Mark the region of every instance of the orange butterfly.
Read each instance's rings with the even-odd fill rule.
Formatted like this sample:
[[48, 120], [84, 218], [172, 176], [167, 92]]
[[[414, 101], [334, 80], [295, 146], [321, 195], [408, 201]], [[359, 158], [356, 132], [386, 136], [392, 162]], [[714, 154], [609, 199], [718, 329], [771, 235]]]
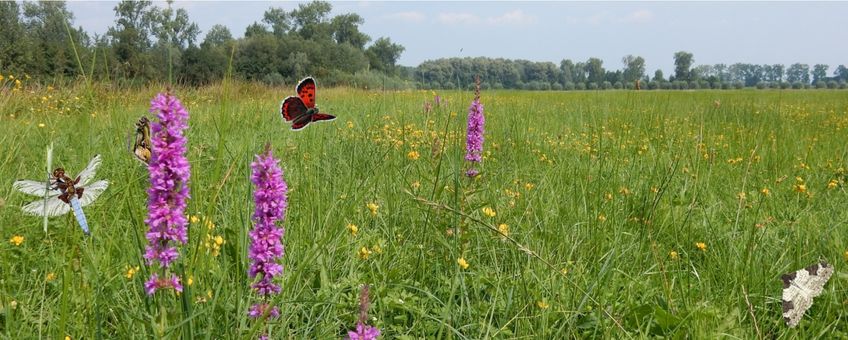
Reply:
[[319, 113], [319, 109], [315, 106], [316, 94], [316, 87], [315, 80], [311, 77], [307, 77], [299, 82], [296, 88], [297, 96], [289, 96], [282, 102], [281, 109], [281, 113], [286, 122], [292, 122], [292, 130], [300, 130], [304, 128], [311, 122], [334, 120], [336, 117], [332, 115], [323, 113]]

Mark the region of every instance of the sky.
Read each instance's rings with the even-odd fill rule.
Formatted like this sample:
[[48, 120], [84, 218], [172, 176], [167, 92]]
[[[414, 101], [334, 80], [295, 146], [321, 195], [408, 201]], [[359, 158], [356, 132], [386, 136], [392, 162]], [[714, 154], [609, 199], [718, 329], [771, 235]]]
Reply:
[[[695, 65], [723, 63], [790, 64], [799, 62], [811, 65], [821, 63], [830, 65], [828, 75], [840, 64], [848, 65], [848, 21], [844, 16], [848, 11], [848, 2], [508, 2], [415, 2], [348, 1], [332, 3], [332, 14], [357, 13], [366, 20], [360, 29], [374, 40], [384, 36], [406, 48], [397, 63], [415, 67], [423, 61], [451, 57], [489, 57], [553, 62], [558, 65], [564, 58], [582, 62], [594, 56], [602, 59], [606, 69], [622, 69], [622, 56], [630, 54], [645, 57], [647, 74], [661, 68], [667, 75], [673, 71], [673, 53], [683, 50], [693, 53]], [[190, 17], [201, 29], [201, 41], [210, 27], [218, 23], [229, 27], [235, 37], [243, 36], [246, 26], [261, 20], [264, 12], [272, 7], [294, 10], [301, 2], [176, 1], [173, 6], [187, 9]], [[114, 1], [70, 1], [67, 6], [75, 15], [74, 26], [82, 26], [87, 32], [103, 34], [114, 22]], [[156, 6], [165, 7], [165, 2], [154, 2]]]

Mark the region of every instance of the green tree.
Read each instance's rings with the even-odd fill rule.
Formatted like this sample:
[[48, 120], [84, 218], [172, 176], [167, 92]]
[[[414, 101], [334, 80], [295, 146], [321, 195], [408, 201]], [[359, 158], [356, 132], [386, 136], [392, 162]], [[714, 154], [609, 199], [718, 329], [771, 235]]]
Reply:
[[118, 63], [118, 69], [125, 78], [148, 77], [153, 71], [150, 57], [147, 53], [152, 45], [151, 38], [156, 15], [149, 1], [140, 1], [122, 0], [114, 9], [117, 17], [115, 26], [108, 29], [107, 34], [111, 39], [113, 51]]
[[366, 54], [369, 60], [371, 68], [392, 74], [396, 71], [396, 63], [405, 48], [398, 44], [392, 43], [389, 38], [382, 37], [378, 39], [367, 49]]
[[592, 58], [588, 59], [585, 65], [585, 70], [587, 74], [588, 79], [587, 80], [591, 83], [601, 84], [604, 80], [605, 75], [605, 71], [603, 67], [603, 62], [600, 58]]
[[822, 81], [826, 80], [827, 75], [827, 71], [829, 67], [828, 65], [824, 64], [815, 64], [813, 67], [812, 75], [813, 79], [812, 78], [813, 83], [819, 83], [817, 82]]
[[28, 39], [25, 38], [23, 26], [20, 20], [20, 9], [18, 3], [14, 1], [4, 1], [0, 3], [0, 32], [0, 70], [13, 72], [17, 74], [26, 70], [30, 64], [30, 51], [32, 50], [28, 45]]
[[[809, 84], [810, 82], [809, 66], [806, 64], [796, 63], [791, 65], [787, 70], [787, 78], [788, 82], [793, 83]], [[793, 84], [793, 88], [795, 87]]]
[[654, 74], [652, 81], [661, 83], [665, 81], [663, 72], [659, 69], [657, 69]]
[[361, 50], [363, 50], [366, 43], [367, 43], [371, 40], [369, 36], [359, 31], [359, 26], [364, 23], [364, 19], [357, 14], [343, 14], [335, 17], [331, 20], [332, 34], [334, 39], [337, 44], [344, 44], [346, 43]]
[[635, 82], [635, 81], [644, 77], [645, 69], [645, 59], [639, 56], [628, 55], [622, 58], [622, 62], [625, 68], [622, 76], [624, 82], [631, 83]]
[[694, 61], [692, 53], [683, 51], [679, 51], [674, 54], [675, 74], [675, 80], [680, 80], [687, 81], [691, 80], [690, 69]]

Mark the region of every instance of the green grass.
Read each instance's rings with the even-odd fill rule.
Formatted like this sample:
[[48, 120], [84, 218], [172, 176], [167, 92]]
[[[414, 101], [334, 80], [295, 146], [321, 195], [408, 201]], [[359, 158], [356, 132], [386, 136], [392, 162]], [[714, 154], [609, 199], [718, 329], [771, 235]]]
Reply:
[[[357, 322], [359, 285], [371, 283], [370, 323], [383, 329], [384, 338], [611, 338], [665, 336], [679, 338], [775, 338], [846, 337], [846, 256], [848, 235], [845, 182], [848, 99], [842, 91], [660, 91], [550, 92], [484, 91], [486, 134], [483, 175], [472, 181], [462, 176], [466, 112], [473, 92], [438, 92], [449, 104], [425, 115], [421, 104], [432, 99], [431, 91], [385, 92], [319, 88], [318, 106], [340, 118], [293, 133], [282, 123], [277, 105], [292, 89], [239, 84], [174, 90], [190, 110], [189, 157], [192, 166], [190, 211], [202, 221], [190, 225], [190, 242], [182, 248], [181, 268], [194, 281], [179, 298], [168, 292], [149, 299], [141, 287], [148, 274], [142, 260], [145, 231], [147, 172], [127, 149], [127, 137], [159, 88], [114, 90], [98, 85], [51, 89], [35, 86], [11, 92], [9, 82], [0, 99], [0, 277], [0, 338], [235, 338], [256, 337], [262, 326], [246, 317], [246, 309], [255, 299], [248, 289], [246, 247], [252, 207], [249, 163], [269, 140], [283, 165], [290, 192], [286, 222], [283, 292], [276, 300], [283, 315], [270, 324], [273, 338], [339, 338]], [[41, 218], [23, 215], [18, 208], [33, 198], [11, 190], [14, 179], [43, 177], [45, 146], [55, 144], [53, 164], [77, 173], [95, 153], [105, 158], [97, 177], [112, 184], [99, 200], [85, 209], [94, 236], [85, 238], [71, 216], [51, 219], [48, 234], [43, 233]], [[796, 330], [787, 328], [781, 319], [781, 274], [803, 267], [826, 258], [837, 272]], [[205, 243], [208, 234], [226, 239], [219, 256], [212, 256]], [[488, 229], [506, 223], [513, 242]], [[364, 246], [373, 252], [365, 261], [356, 255]], [[142, 270], [128, 280], [126, 269], [137, 266]], [[26, 240], [17, 247], [9, 240], [18, 234]], [[497, 211], [493, 218], [482, 214], [483, 206]], [[358, 235], [348, 233], [347, 223], [358, 225]], [[464, 271], [456, 262], [461, 257], [470, 264]], [[216, 227], [207, 229], [201, 219], [209, 218]], [[365, 205], [380, 205], [375, 217]], [[412, 161], [408, 152], [417, 151], [421, 157]]]

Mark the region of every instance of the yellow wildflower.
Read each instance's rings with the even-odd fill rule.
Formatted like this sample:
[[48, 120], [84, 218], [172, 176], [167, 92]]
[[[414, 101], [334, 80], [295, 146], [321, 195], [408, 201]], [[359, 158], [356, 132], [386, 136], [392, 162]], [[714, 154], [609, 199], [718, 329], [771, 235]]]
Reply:
[[66, 335], [64, 339], [67, 340], [72, 340], [72, 338], [70, 336]]
[[703, 252], [705, 252], [707, 249], [707, 245], [703, 242], [697, 242], [695, 245], [697, 249]]
[[192, 276], [191, 274], [187, 280], [187, 284], [188, 286], [192, 286], [194, 282], [193, 274]]
[[457, 264], [461, 267], [460, 268], [464, 270], [469, 268], [469, 263], [462, 257], [457, 260]]
[[506, 224], [502, 223], [498, 225], [498, 230], [501, 235], [501, 237], [504, 241], [508, 235], [509, 237], [509, 231], [510, 233], [509, 226]]
[[846, 261], [848, 261], [848, 250], [846, 250], [844, 254], [843, 254], [845, 258]]
[[493, 217], [496, 216], [496, 212], [492, 209], [489, 207], [484, 207], [482, 210], [483, 214], [489, 217]]
[[767, 188], [762, 188], [760, 192], [765, 196], [770, 196], [770, 190]]
[[737, 193], [737, 198], [740, 200], [745, 200], [746, 198], [746, 193], [744, 192], [741, 192]]
[[525, 189], [529, 191], [530, 190], [532, 190], [535, 186], [534, 184], [527, 182], [529, 183], [525, 183]]
[[127, 270], [124, 276], [128, 279], [128, 280], [133, 278], [136, 273], [140, 270], [139, 266], [131, 267], [133, 266], [126, 266]]
[[354, 123], [352, 121], [348, 121], [346, 125], [347, 125], [347, 128], [352, 129], [354, 127]]
[[673, 260], [677, 260], [679, 256], [678, 252], [674, 251], [676, 250], [671, 250], [669, 253], [669, 257]]
[[199, 216], [195, 215], [191, 215], [190, 219], [190, 223], [196, 223], [200, 221], [200, 220]]
[[629, 195], [632, 192], [626, 187], [621, 187], [619, 191], [619, 193], [625, 196]]
[[793, 186], [793, 190], [799, 193], [803, 193], [807, 192], [807, 188], [806, 185], [802, 183], [803, 184], [797, 184]]
[[420, 156], [420, 155], [417, 151], [413, 150], [407, 154], [407, 158], [411, 160], [418, 160]]
[[47, 126], [43, 123], [38, 123], [38, 125], [36, 125], [40, 128], [43, 128]]
[[10, 239], [10, 243], [16, 246], [20, 246], [24, 241], [24, 237], [19, 235], [15, 235]]
[[536, 304], [538, 308], [543, 309], [543, 310], [549, 308], [549, 304], [543, 299], [544, 300], [538, 300]]
[[358, 257], [363, 260], [367, 260], [372, 253], [368, 248], [363, 246], [358, 252]]
[[356, 236], [358, 231], [358, 229], [357, 225], [350, 223], [349, 222], [346, 226], [346, 227], [352, 236]]
[[420, 186], [421, 185], [419, 181], [416, 181], [412, 183], [411, 186], [413, 189], [414, 190], [418, 190]]
[[367, 204], [367, 208], [369, 209], [372, 216], [376, 216], [378, 211], [379, 207], [380, 206], [375, 203], [372, 202]]
[[600, 213], [597, 217], [598, 221], [602, 223], [606, 221], [607, 220], [606, 216], [602, 213]]
[[380, 245], [379, 244], [375, 244], [376, 245], [372, 246], [371, 252], [378, 254], [382, 254], [382, 249]]
[[838, 185], [838, 181], [835, 179], [833, 179], [828, 183], [827, 188], [829, 189], [833, 189], [837, 187]]
[[611, 201], [613, 198], [613, 194], [611, 193], [607, 193], [604, 195], [604, 199], [607, 201]]
[[56, 279], [56, 274], [52, 272], [51, 272], [46, 275], [46, 281], [48, 282], [52, 281]]

